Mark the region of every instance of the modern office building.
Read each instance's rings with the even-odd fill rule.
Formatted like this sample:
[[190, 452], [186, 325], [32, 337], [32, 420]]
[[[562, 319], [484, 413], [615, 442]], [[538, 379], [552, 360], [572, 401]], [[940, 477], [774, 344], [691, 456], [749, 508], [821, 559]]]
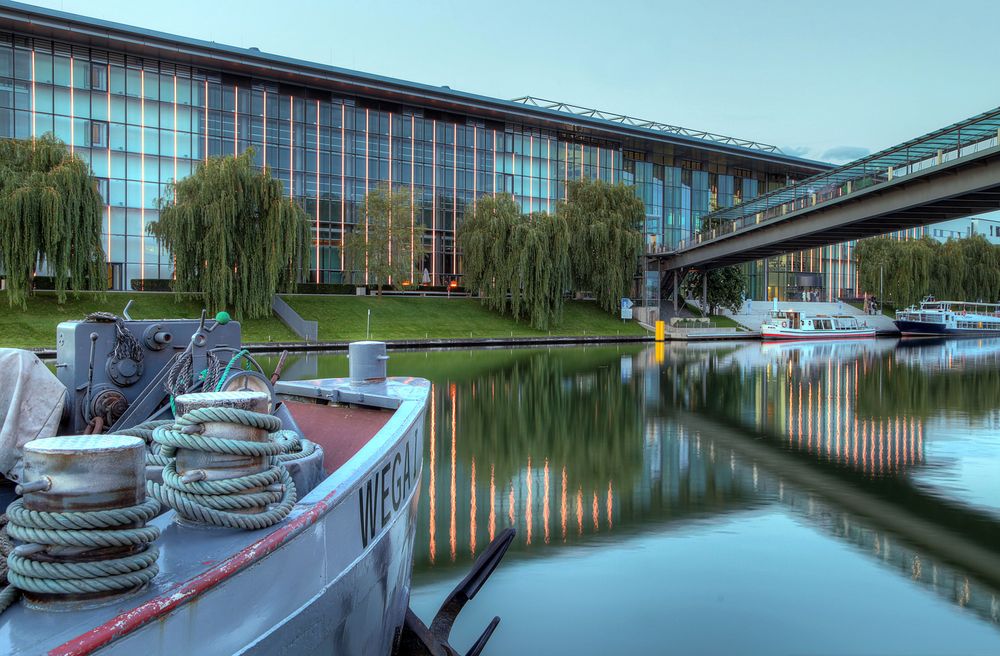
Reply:
[[[510, 194], [524, 211], [554, 211], [566, 193], [566, 181], [583, 177], [633, 184], [646, 206], [645, 240], [652, 247], [672, 244], [698, 230], [700, 216], [829, 168], [826, 164], [783, 154], [774, 146], [530, 98], [508, 101], [399, 80], [141, 29], [0, 0], [0, 136], [28, 139], [52, 132], [92, 166], [105, 202], [105, 248], [115, 288], [127, 288], [134, 278], [170, 278], [171, 258], [146, 232], [171, 181], [187, 176], [207, 157], [239, 153], [253, 146], [258, 166], [267, 166], [311, 217], [312, 246], [302, 279], [317, 282], [344, 281], [343, 235], [364, 222], [364, 194], [383, 182], [410, 193], [416, 205], [412, 221], [426, 225], [427, 261], [415, 264], [415, 280], [426, 270], [435, 285], [460, 277], [462, 268], [454, 234], [467, 208], [483, 195]], [[831, 296], [854, 280], [844, 248], [833, 247], [809, 254], [772, 259], [769, 287], [788, 271], [813, 274]], [[763, 276], [754, 275], [756, 297], [764, 296]], [[778, 294], [796, 282], [789, 272]]]
[[953, 239], [962, 239], [977, 235], [981, 236], [994, 245], [1000, 244], [1000, 215], [992, 214], [987, 217], [970, 217], [948, 221], [930, 226], [926, 230], [926, 234], [937, 241], [943, 242]]

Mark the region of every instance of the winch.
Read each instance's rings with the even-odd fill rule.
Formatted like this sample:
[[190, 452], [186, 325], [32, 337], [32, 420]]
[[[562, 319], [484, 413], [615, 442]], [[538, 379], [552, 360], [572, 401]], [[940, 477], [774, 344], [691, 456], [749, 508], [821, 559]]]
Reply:
[[[176, 319], [132, 320], [128, 313], [130, 302], [120, 317], [110, 313], [93, 313], [84, 321], [61, 322], [57, 329], [57, 377], [69, 390], [60, 433], [72, 434], [129, 428], [150, 418], [169, 396], [167, 382], [184, 391], [195, 389], [203, 372], [213, 372], [216, 378], [240, 347], [240, 324], [221, 311], [213, 321], [207, 321], [204, 312], [200, 319]], [[256, 389], [268, 389], [259, 379], [263, 374], [235, 369], [231, 373], [255, 378]], [[168, 380], [172, 372], [177, 380]]]

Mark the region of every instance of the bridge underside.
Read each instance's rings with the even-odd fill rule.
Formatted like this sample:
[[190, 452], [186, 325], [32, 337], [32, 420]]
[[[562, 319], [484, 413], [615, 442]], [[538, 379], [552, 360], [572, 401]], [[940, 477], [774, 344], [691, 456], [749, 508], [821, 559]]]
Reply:
[[912, 228], [1000, 209], [1000, 146], [863, 190], [853, 194], [795, 211], [673, 253], [651, 256], [663, 271], [682, 270], [693, 268], [710, 269]]

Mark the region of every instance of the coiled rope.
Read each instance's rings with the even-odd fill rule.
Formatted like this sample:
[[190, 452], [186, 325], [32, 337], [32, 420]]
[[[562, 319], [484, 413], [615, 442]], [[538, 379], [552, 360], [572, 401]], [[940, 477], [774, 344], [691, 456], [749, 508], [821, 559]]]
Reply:
[[24, 507], [22, 499], [17, 499], [8, 506], [6, 532], [12, 538], [31, 544], [92, 549], [131, 547], [143, 550], [125, 556], [73, 562], [49, 562], [12, 552], [6, 557], [8, 586], [0, 592], [0, 613], [10, 606], [23, 591], [45, 594], [78, 594], [123, 591], [146, 584], [156, 576], [158, 549], [151, 544], [160, 536], [159, 528], [143, 525], [159, 513], [160, 505], [156, 499], [147, 498], [142, 504], [124, 508], [89, 511], [46, 512], [30, 510]]
[[141, 423], [131, 428], [116, 430], [114, 434], [137, 437], [143, 440], [147, 444], [146, 464], [152, 466], [165, 466], [170, 459], [160, 453], [160, 447], [153, 439], [153, 435], [156, 428], [172, 424], [173, 420], [154, 420]]
[[[290, 437], [291, 431], [281, 431], [281, 420], [271, 415], [236, 408], [211, 407], [195, 409], [180, 416], [170, 425], [158, 426], [153, 433], [153, 439], [160, 447], [160, 454], [169, 459], [163, 469], [163, 484], [147, 481], [147, 492], [188, 520], [230, 528], [254, 530], [274, 525], [286, 517], [293, 507], [297, 497], [293, 481], [283, 464], [282, 456], [296, 446]], [[269, 468], [263, 472], [225, 479], [184, 482], [176, 469], [175, 455], [178, 448], [221, 454], [268, 458]], [[203, 434], [203, 424], [217, 422], [236, 424], [268, 431], [270, 439], [264, 443], [214, 437]], [[303, 453], [305, 440], [300, 440], [297, 453]], [[255, 509], [260, 511], [247, 514], [233, 511]]]

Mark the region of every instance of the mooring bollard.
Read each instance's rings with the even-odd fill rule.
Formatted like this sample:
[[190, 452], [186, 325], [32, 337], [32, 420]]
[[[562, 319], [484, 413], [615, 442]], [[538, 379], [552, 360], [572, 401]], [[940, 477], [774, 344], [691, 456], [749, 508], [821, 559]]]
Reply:
[[8, 506], [8, 534], [23, 542], [10, 557], [9, 582], [22, 591], [30, 607], [60, 609], [107, 604], [121, 595], [141, 590], [156, 574], [157, 549], [148, 545], [160, 535], [157, 528], [144, 526], [159, 511], [159, 503], [146, 497], [145, 442], [137, 437], [115, 435], [53, 437], [28, 442], [23, 449], [23, 481], [16, 490], [25, 496]]
[[163, 484], [150, 483], [150, 491], [153, 496], [176, 511], [178, 523], [252, 530], [273, 525], [288, 515], [296, 499], [295, 486], [287, 470], [278, 460], [285, 448], [274, 439], [281, 434], [281, 420], [269, 413], [271, 399], [268, 393], [254, 391], [232, 391], [187, 394], [176, 397], [177, 416], [172, 426], [161, 426], [154, 431], [153, 438], [169, 460], [163, 469]]

